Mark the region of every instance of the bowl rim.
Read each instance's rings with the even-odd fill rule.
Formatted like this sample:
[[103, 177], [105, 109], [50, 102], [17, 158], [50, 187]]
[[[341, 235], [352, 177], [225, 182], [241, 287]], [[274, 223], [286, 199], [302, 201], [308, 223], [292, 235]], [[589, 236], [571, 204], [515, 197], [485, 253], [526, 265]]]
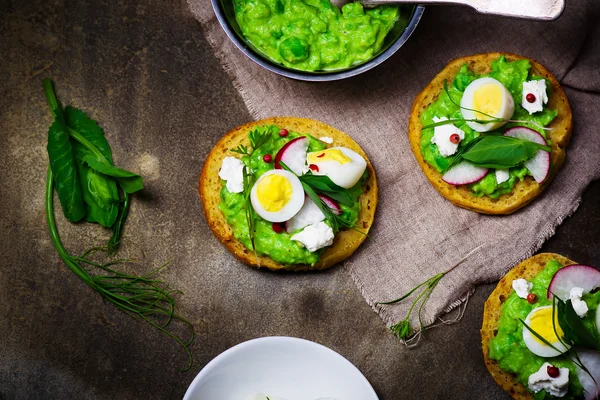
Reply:
[[412, 34], [419, 22], [423, 14], [425, 7], [421, 5], [416, 5], [408, 25], [398, 39], [383, 52], [376, 57], [356, 67], [345, 70], [328, 73], [311, 74], [285, 68], [273, 63], [262, 56], [256, 53], [243, 42], [233, 30], [226, 18], [221, 5], [221, 0], [211, 0], [212, 7], [219, 23], [228, 37], [240, 51], [257, 64], [266, 69], [277, 74], [290, 78], [303, 81], [319, 82], [328, 81], [334, 81], [352, 77], [367, 71], [375, 67], [390, 58], [394, 53], [400, 49]]
[[348, 366], [352, 371], [357, 373], [359, 377], [365, 385], [372, 393], [373, 399], [378, 400], [379, 398], [369, 381], [355, 365], [339, 353], [328, 347], [318, 343], [305, 339], [288, 336], [267, 336], [252, 339], [245, 341], [233, 346], [222, 352], [215, 357], [203, 367], [190, 384], [184, 395], [183, 400], [193, 400], [191, 396], [201, 380], [223, 359], [233, 353], [238, 352], [249, 347], [260, 346], [267, 342], [274, 342], [307, 345], [311, 347], [315, 347], [330, 354]]

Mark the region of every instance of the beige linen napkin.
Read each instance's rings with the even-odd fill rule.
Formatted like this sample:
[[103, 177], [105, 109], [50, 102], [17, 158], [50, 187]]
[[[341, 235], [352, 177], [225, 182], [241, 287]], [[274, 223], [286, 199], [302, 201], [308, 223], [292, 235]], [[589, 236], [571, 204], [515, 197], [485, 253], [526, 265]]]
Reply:
[[[410, 304], [376, 307], [375, 302], [396, 298], [431, 276], [447, 269], [477, 248], [462, 264], [443, 279], [423, 311], [424, 323], [431, 324], [438, 317], [466, 300], [477, 284], [496, 280], [517, 263], [535, 252], [565, 218], [577, 209], [584, 189], [591, 181], [600, 177], [600, 33], [598, 26], [600, 3], [595, 0], [580, 0], [569, 2], [563, 16], [554, 22], [536, 22], [484, 16], [464, 7], [429, 7], [412, 37], [394, 56], [373, 70], [353, 78], [331, 83], [307, 83], [284, 78], [263, 69], [247, 58], [231, 43], [218, 24], [208, 0], [188, 0], [192, 12], [201, 23], [207, 37], [255, 119], [281, 115], [301, 116], [321, 120], [350, 134], [364, 149], [374, 164], [380, 185], [380, 200], [372, 235], [345, 265], [366, 300], [389, 325], [402, 320]], [[431, 186], [416, 162], [407, 140], [407, 123], [414, 97], [452, 58], [489, 51], [511, 52], [528, 56], [547, 66], [564, 85], [573, 110], [575, 124], [564, 167], [543, 195], [524, 209], [510, 216], [485, 216], [453, 206]]]

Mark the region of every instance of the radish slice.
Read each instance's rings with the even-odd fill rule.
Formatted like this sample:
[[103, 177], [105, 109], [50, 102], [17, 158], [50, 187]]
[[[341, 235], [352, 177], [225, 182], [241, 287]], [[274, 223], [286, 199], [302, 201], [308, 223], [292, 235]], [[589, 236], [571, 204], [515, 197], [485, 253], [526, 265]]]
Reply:
[[335, 215], [341, 215], [342, 211], [337, 201], [325, 195], [321, 194], [318, 195], [321, 199], [332, 211]]
[[449, 170], [442, 176], [442, 180], [447, 183], [454, 185], [463, 185], [467, 184], [474, 183], [482, 179], [487, 173], [489, 169], [478, 167], [466, 161], [463, 161]]
[[309, 142], [307, 137], [302, 136], [294, 139], [286, 143], [278, 152], [275, 157], [274, 163], [275, 169], [283, 169], [279, 162], [282, 162], [297, 175], [302, 175], [306, 170], [306, 165], [307, 151]]
[[559, 298], [564, 301], [568, 300], [570, 291], [574, 287], [579, 287], [584, 289], [583, 294], [589, 293], [594, 289], [600, 286], [600, 271], [593, 267], [584, 265], [578, 265], [577, 264], [567, 266], [558, 270], [553, 277], [548, 288], [547, 298], [551, 299], [553, 293]]
[[[584, 399], [589, 400], [596, 399], [600, 392], [597, 387], [600, 385], [600, 354], [599, 352], [583, 348], [578, 348], [576, 351], [578, 356], [582, 363], [588, 370], [590, 372], [591, 376], [588, 373], [576, 366], [576, 374], [584, 390]], [[596, 385], [597, 381], [598, 385]]]
[[[535, 154], [533, 158], [524, 162], [525, 167], [528, 169], [537, 183], [542, 183], [546, 178], [550, 169], [550, 153], [539, 149]], [[548, 145], [543, 136], [534, 130], [524, 127], [515, 127], [507, 130], [504, 134], [506, 136], [514, 137], [534, 142], [546, 146]]]

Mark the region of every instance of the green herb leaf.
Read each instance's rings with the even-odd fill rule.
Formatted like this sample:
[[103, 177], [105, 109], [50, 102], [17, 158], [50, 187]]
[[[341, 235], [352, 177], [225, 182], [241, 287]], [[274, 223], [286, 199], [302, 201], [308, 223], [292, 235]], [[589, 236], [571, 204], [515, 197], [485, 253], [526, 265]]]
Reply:
[[123, 190], [123, 201], [121, 209], [119, 213], [118, 218], [112, 228], [112, 234], [107, 244], [107, 251], [109, 255], [116, 253], [120, 244], [121, 236], [122, 231], [128, 215], [130, 207], [130, 202], [131, 198], [127, 192]]
[[47, 149], [56, 189], [65, 218], [72, 222], [80, 221], [85, 215], [85, 209], [82, 190], [77, 171], [76, 163], [72, 145], [65, 120], [62, 108], [56, 97], [51, 80], [45, 79], [43, 83], [46, 95], [54, 120], [48, 131], [48, 138]]
[[89, 222], [96, 222], [105, 227], [112, 227], [118, 216], [120, 201], [116, 182], [112, 179], [92, 169], [81, 159], [77, 156], [77, 167], [85, 201], [86, 211], [86, 220]]
[[578, 345], [591, 349], [600, 350], [600, 344], [594, 335], [586, 328], [581, 319], [576, 313], [572, 306], [571, 299], [564, 302], [561, 300], [557, 300], [557, 312], [559, 325], [565, 333], [565, 337]]
[[459, 146], [456, 153], [449, 159], [449, 163], [447, 167], [442, 171], [443, 174], [458, 164], [463, 161], [463, 154], [467, 152], [476, 144], [483, 139], [483, 136], [478, 136], [466, 144]]
[[83, 161], [96, 171], [107, 176], [114, 177], [119, 183], [125, 192], [129, 193], [133, 193], [142, 189], [143, 188], [142, 177], [139, 175], [122, 169], [112, 165], [105, 159], [100, 159], [91, 155], [83, 157]]
[[507, 136], [485, 136], [460, 156], [465, 159], [480, 167], [504, 169], [514, 167], [534, 156], [538, 149], [549, 151], [548, 146], [542, 146], [534, 142]]
[[351, 207], [355, 201], [348, 190], [335, 184], [328, 176], [322, 175], [314, 175], [309, 173], [301, 176], [299, 176], [300, 181], [305, 183], [313, 188], [313, 189], [330, 197], [342, 204]]
[[250, 143], [253, 149], [253, 152], [269, 141], [271, 138], [271, 134], [268, 128], [264, 127], [254, 129], [249, 133], [249, 137]]
[[[97, 123], [96, 121], [90, 118], [81, 110], [68, 105], [65, 109], [65, 119], [68, 126], [78, 132], [97, 148], [104, 157], [112, 164], [114, 163], [110, 146], [101, 127]], [[83, 145], [76, 146], [81, 149], [77, 149], [80, 153], [82, 157], [87, 154], [87, 149]]]
[[247, 156], [250, 156], [250, 154], [247, 147], [243, 145], [239, 145], [237, 148], [231, 149], [230, 149], [232, 152]]

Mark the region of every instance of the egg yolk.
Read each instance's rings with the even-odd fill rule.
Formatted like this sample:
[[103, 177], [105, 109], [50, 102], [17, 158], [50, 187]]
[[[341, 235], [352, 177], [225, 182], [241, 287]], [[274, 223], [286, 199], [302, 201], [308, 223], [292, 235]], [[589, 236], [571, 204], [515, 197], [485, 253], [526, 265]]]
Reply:
[[314, 164], [318, 162], [329, 161], [334, 161], [340, 164], [345, 164], [351, 161], [351, 158], [347, 157], [340, 149], [327, 149], [319, 152], [309, 153], [307, 159], [309, 164]]
[[[530, 318], [529, 325], [533, 331], [534, 331], [544, 338], [548, 343], [555, 343], [559, 341], [558, 337], [556, 336], [552, 322], [552, 307], [550, 307], [541, 309], [533, 314]], [[562, 338], [564, 334], [558, 322], [557, 313], [555, 313], [555, 325], [556, 331], [560, 336]], [[544, 344], [546, 344], [537, 337], [538, 336], [532, 335], [537, 342]]]
[[490, 117], [482, 114], [494, 116], [498, 115], [502, 106], [503, 97], [502, 88], [495, 84], [488, 83], [475, 90], [473, 96], [473, 106], [474, 110], [479, 111], [476, 118], [487, 119], [491, 119]]
[[267, 212], [276, 212], [281, 210], [291, 199], [293, 192], [292, 186], [288, 179], [280, 175], [273, 174], [265, 177], [258, 183], [256, 194], [259, 202]]

